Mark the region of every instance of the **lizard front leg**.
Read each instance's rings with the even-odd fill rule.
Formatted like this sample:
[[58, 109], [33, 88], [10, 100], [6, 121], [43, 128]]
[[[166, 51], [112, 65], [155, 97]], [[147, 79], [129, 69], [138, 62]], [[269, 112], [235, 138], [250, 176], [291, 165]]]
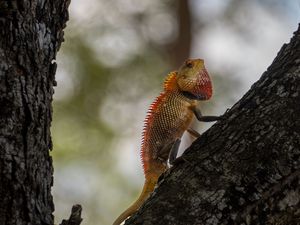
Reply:
[[198, 108], [194, 107], [196, 108], [193, 108], [192, 110], [196, 117], [198, 121], [205, 122], [212, 122], [217, 121], [222, 119], [222, 116], [203, 116], [201, 112]]

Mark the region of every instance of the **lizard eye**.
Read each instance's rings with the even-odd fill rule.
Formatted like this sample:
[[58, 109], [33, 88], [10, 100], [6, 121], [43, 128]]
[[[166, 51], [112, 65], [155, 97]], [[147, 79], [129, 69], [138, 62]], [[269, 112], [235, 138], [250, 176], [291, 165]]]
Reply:
[[185, 64], [188, 68], [192, 68], [193, 66], [193, 62], [189, 60], [188, 59], [185, 63]]

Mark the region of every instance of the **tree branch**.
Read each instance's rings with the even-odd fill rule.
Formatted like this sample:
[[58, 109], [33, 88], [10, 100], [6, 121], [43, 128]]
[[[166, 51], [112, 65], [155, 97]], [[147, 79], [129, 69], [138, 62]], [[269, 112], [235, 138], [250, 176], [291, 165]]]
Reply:
[[193, 144], [183, 155], [176, 165], [165, 173], [161, 178], [157, 188], [151, 196], [135, 215], [126, 221], [126, 225], [141, 224], [145, 225], [152, 224], [174, 225], [201, 224], [283, 224], [300, 224], [300, 84], [300, 25], [289, 44], [284, 44], [272, 64], [262, 76], [241, 99], [230, 110], [225, 113], [225, 119], [215, 124], [197, 140]]
[[80, 225], [82, 221], [81, 215], [82, 209], [81, 205], [75, 205], [72, 207], [71, 214], [68, 220], [63, 220], [61, 224], [59, 225]]

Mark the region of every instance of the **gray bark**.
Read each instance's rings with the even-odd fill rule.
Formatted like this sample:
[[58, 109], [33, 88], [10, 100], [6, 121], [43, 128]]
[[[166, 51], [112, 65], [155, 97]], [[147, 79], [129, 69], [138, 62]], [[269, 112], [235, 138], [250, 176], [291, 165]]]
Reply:
[[255, 224], [291, 225], [300, 224], [300, 67], [300, 25], [289, 44], [285, 43], [272, 64], [262, 76], [241, 99], [230, 110], [225, 113], [225, 119], [215, 124], [197, 140], [191, 146], [173, 168], [167, 171], [161, 178], [158, 186], [152, 195], [134, 216], [127, 220], [126, 225], [135, 225], [139, 224], [148, 225], [186, 225], [190, 224], [205, 225], [233, 224], [237, 225], [244, 224], [250, 225]]
[[0, 201], [0, 225], [25, 224], [39, 224], [52, 225], [54, 207], [51, 192], [51, 188], [53, 181], [53, 173], [52, 160], [48, 152], [52, 147], [50, 132], [50, 126], [52, 118], [52, 109], [51, 105], [55, 78], [56, 64], [54, 59], [63, 39], [63, 29], [68, 18], [67, 8], [70, 0], [22, 0], [16, 1], [0, 1]]

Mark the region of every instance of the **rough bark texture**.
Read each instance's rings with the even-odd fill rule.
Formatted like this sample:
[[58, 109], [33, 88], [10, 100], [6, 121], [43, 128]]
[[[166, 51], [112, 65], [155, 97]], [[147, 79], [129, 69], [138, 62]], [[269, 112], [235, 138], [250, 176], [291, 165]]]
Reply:
[[0, 224], [7, 225], [14, 224], [53, 224], [53, 212], [54, 208], [51, 193], [51, 188], [53, 181], [53, 173], [52, 160], [48, 152], [52, 147], [50, 132], [50, 127], [52, 116], [51, 104], [55, 79], [56, 63], [53, 61], [63, 39], [63, 29], [68, 18], [67, 8], [70, 0], [23, 0], [15, 1], [0, 1], [0, 201]]
[[217, 123], [193, 144], [173, 168], [164, 174], [155, 192], [134, 216], [128, 220], [126, 224], [184, 225], [191, 224], [203, 225], [236, 224], [256, 224], [291, 225], [300, 224], [300, 26], [290, 43], [284, 45], [270, 67], [242, 98], [225, 115], [225, 120]]

